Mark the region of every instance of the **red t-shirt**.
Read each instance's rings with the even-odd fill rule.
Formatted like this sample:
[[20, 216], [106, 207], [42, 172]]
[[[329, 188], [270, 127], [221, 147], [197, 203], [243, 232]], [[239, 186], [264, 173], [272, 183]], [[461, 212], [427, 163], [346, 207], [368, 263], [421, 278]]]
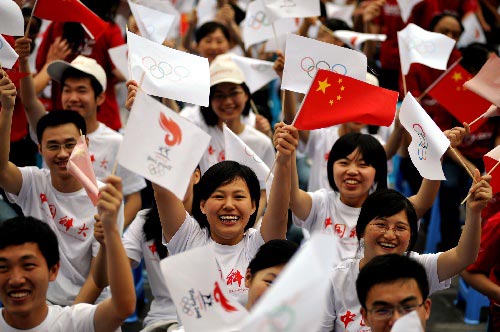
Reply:
[[[86, 39], [84, 48], [80, 54], [86, 56], [93, 58], [102, 66], [107, 75], [106, 99], [99, 109], [97, 115], [98, 120], [114, 130], [118, 130], [122, 127], [120, 117], [118, 104], [116, 99], [115, 86], [117, 82], [111, 71], [115, 68], [108, 53], [108, 49], [124, 44], [124, 39], [121, 31], [118, 25], [114, 23], [110, 23], [106, 29], [96, 41], [89, 38]], [[39, 48], [36, 60], [36, 67], [38, 71], [44, 66], [49, 48], [57, 37], [62, 35], [64, 23], [60, 22], [53, 22], [48, 27]], [[52, 109], [62, 109], [60, 85], [53, 81], [52, 92]], [[65, 59], [65, 61], [71, 62], [78, 54], [74, 54]]]
[[[487, 275], [491, 281], [500, 286], [500, 212], [498, 212], [488, 219], [483, 226], [482, 231], [480, 248], [476, 262], [470, 265], [467, 269], [467, 271], [475, 273], [481, 273]], [[495, 301], [490, 298], [491, 303]]]
[[399, 52], [397, 38], [397, 32], [403, 29], [409, 23], [413, 23], [427, 30], [432, 18], [438, 11], [435, 0], [425, 0], [415, 5], [409, 18], [407, 23], [404, 23], [401, 17], [401, 12], [397, 0], [387, 0], [382, 9], [380, 16], [373, 22], [381, 26], [381, 33], [387, 35], [386, 41], [382, 42], [380, 49], [380, 60], [382, 68], [396, 70], [400, 70]]
[[[438, 78], [444, 71], [428, 67], [418, 63], [412, 63], [410, 69], [406, 77], [406, 83], [408, 91], [416, 98]], [[428, 94], [422, 98], [421, 103], [422, 106], [436, 123], [442, 131], [450, 129], [453, 127], [453, 123], [454, 117], [442, 106]], [[449, 59], [447, 68], [461, 57], [461, 52], [454, 48]], [[403, 93], [402, 84], [402, 79], [400, 79], [400, 86], [401, 94]]]
[[[13, 84], [14, 83], [18, 92], [16, 97], [14, 110], [12, 120], [11, 133], [10, 138], [11, 142], [16, 142], [24, 138], [28, 133], [28, 125], [23, 105], [19, 96], [20, 82], [18, 78], [17, 80], [13, 80]], [[15, 40], [13, 36], [2, 35], [9, 44], [14, 48]], [[11, 70], [15, 71], [19, 71], [19, 62], [17, 61]], [[9, 73], [8, 68], [5, 72]]]

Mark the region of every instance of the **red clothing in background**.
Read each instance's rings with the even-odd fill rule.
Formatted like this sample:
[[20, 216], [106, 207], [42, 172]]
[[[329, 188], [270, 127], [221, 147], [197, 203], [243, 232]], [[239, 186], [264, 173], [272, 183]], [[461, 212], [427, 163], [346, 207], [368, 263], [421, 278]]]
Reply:
[[[114, 66], [108, 53], [108, 49], [124, 44], [124, 39], [118, 25], [114, 23], [110, 23], [107, 28], [97, 40], [87, 39], [83, 48], [80, 54], [86, 56], [93, 58], [102, 66], [107, 75], [106, 99], [99, 109], [97, 115], [98, 120], [114, 130], [118, 130], [122, 127], [120, 117], [118, 104], [116, 99], [115, 86], [117, 82], [112, 73]], [[64, 23], [58, 22], [54, 22], [49, 25], [39, 48], [36, 60], [36, 67], [39, 72], [46, 62], [46, 56], [51, 45], [58, 36], [62, 36]], [[61, 100], [61, 92], [60, 85], [53, 82], [52, 91], [52, 109], [62, 109]], [[79, 54], [71, 54], [65, 61], [71, 62]]]

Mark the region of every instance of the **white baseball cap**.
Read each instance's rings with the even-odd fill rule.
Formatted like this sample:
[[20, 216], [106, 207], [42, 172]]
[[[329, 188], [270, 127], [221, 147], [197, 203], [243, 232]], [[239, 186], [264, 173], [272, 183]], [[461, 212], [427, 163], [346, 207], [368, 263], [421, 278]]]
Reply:
[[220, 83], [228, 82], [230, 83], [241, 84], [245, 82], [245, 78], [243, 73], [236, 63], [234, 63], [229, 54], [224, 54], [216, 57], [212, 62], [210, 66], [210, 85], [211, 87]]
[[93, 76], [100, 84], [104, 92], [106, 89], [107, 81], [106, 74], [103, 68], [99, 65], [95, 59], [79, 55], [70, 63], [60, 60], [53, 61], [47, 68], [48, 73], [51, 78], [58, 82], [62, 82], [61, 81], [64, 71], [70, 67], [87, 74]]

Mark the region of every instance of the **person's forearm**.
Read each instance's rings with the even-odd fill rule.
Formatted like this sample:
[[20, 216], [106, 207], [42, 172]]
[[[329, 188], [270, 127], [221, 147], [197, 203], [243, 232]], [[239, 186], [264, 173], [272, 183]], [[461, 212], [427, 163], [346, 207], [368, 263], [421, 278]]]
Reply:
[[471, 272], [464, 270], [461, 274], [462, 278], [472, 287], [489, 298], [494, 300], [497, 304], [500, 304], [500, 286], [496, 284], [488, 278], [488, 276], [478, 272]]
[[124, 213], [124, 229], [126, 229], [134, 219], [136, 216], [137, 212], [139, 212], [142, 206], [142, 200], [140, 192], [136, 192], [126, 196], [125, 195]]
[[111, 299], [114, 307], [118, 315], [124, 319], [135, 311], [136, 300], [133, 277], [131, 272], [130, 263], [121, 241], [121, 234], [116, 224], [104, 224], [106, 241], [106, 259], [108, 268], [107, 272], [112, 295]]
[[456, 248], [457, 252], [457, 257], [462, 261], [462, 267], [460, 271], [464, 269], [471, 264], [475, 262], [478, 254], [481, 240], [481, 218], [480, 213], [467, 208], [466, 211], [465, 225], [463, 229], [458, 243]]
[[[36, 128], [37, 123], [42, 116], [46, 114], [45, 108], [38, 98], [36, 92], [34, 79], [30, 74], [20, 80], [20, 97], [24, 107], [28, 120], [29, 124], [32, 128]], [[20, 61], [20, 70], [24, 72], [30, 73], [30, 68], [27, 59], [22, 60], [24, 61]]]
[[14, 108], [1, 107], [0, 116], [0, 173], [5, 174], [3, 170], [7, 168], [9, 163], [10, 143], [10, 138], [12, 121], [13, 111]]
[[94, 304], [97, 299], [101, 293], [103, 288], [99, 288], [96, 284], [93, 277], [89, 274], [85, 282], [81, 288], [73, 303], [73, 304], [84, 303]]

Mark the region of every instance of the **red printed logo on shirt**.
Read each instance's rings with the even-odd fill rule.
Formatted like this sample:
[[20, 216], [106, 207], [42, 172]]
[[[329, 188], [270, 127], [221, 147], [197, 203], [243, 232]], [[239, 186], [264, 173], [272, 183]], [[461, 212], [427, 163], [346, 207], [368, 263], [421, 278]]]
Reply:
[[226, 278], [226, 281], [227, 285], [232, 285], [232, 284], [237, 282], [239, 287], [241, 287], [241, 282], [244, 278], [241, 274], [239, 270], [235, 270], [233, 268]]
[[105, 159], [105, 158], [101, 161], [100, 166], [102, 168], [107, 169], [108, 164], [108, 160]]
[[340, 319], [342, 323], [344, 323], [345, 328], [347, 329], [348, 324], [349, 324], [354, 321], [354, 319], [356, 316], [356, 314], [354, 314], [349, 311], [347, 311], [344, 316], [343, 314]]
[[66, 229], [66, 232], [68, 232], [71, 227], [72, 229], [73, 225], [73, 218], [69, 218], [66, 216], [65, 216], [61, 218], [60, 217], [59, 224], [63, 225]]
[[332, 222], [330, 217], [327, 217], [325, 220], [324, 225], [325, 223], [325, 228], [326, 228], [332, 225]]
[[346, 225], [344, 224], [335, 224], [334, 227], [335, 233], [341, 238], [343, 238], [346, 228]]
[[78, 234], [80, 235], [80, 234], [84, 236], [85, 238], [87, 234], [86, 233], [87, 229], [88, 230], [90, 229], [86, 226], [85, 222], [82, 227], [79, 228]]
[[156, 245], [157, 244], [153, 243], [149, 246], [148, 247], [153, 255], [157, 252]]

